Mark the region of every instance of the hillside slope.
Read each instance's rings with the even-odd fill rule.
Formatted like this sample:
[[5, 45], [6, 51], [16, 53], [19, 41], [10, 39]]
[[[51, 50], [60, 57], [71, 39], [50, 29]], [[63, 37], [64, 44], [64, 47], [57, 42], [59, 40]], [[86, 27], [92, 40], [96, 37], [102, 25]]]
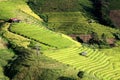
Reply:
[[[47, 27], [52, 30], [57, 32], [61, 32], [69, 35], [74, 34], [79, 34], [77, 35], [84, 34], [89, 34], [93, 32], [94, 32], [98, 34], [98, 35], [100, 39], [103, 33], [107, 36], [106, 37], [110, 38], [114, 38], [113, 34], [111, 33], [115, 33], [119, 31], [112, 28], [108, 27], [110, 26], [106, 26], [99, 24], [95, 19], [94, 21], [95, 17], [96, 16], [93, 16], [92, 12], [94, 8], [93, 8], [92, 4], [93, 4], [91, 1], [87, 0], [74, 0], [76, 1], [69, 0], [61, 0], [60, 2], [58, 1], [46, 0], [42, 1], [36, 0], [37, 1], [31, 0], [30, 1], [29, 3], [28, 1], [28, 3], [34, 12], [38, 14], [46, 23]], [[62, 3], [64, 3], [64, 5], [65, 6], [61, 6]], [[66, 1], [67, 4], [65, 4], [64, 1]], [[75, 7], [70, 7], [72, 5]], [[74, 3], [78, 2], [77, 3], [77, 4]], [[49, 7], [46, 6], [49, 5]], [[93, 20], [92, 21], [92, 22], [89, 21]], [[54, 5], [51, 4], [56, 4]], [[40, 4], [42, 5], [39, 5]], [[62, 10], [63, 9], [65, 10]], [[107, 31], [108, 30], [110, 31]]]
[[[40, 52], [43, 53], [42, 51], [52, 49], [62, 48], [72, 46], [80, 46], [80, 44], [74, 41], [70, 38], [62, 34], [57, 33], [57, 34], [45, 28], [42, 22], [42, 19], [38, 18], [36, 18], [37, 15], [30, 11], [30, 9], [27, 5], [24, 0], [20, 1], [13, 0], [9, 0], [7, 1], [2, 1], [0, 5], [1, 6], [0, 11], [2, 11], [0, 16], [2, 20], [8, 21], [10, 18], [14, 18], [14, 17], [19, 19], [23, 22], [19, 23], [13, 24], [7, 22], [3, 22], [1, 26], [1, 35], [8, 40], [9, 43], [11, 48], [14, 50], [17, 56], [15, 60], [11, 61], [5, 68], [4, 74], [5, 73], [10, 79], [17, 80], [22, 80], [20, 79], [27, 80], [37, 80], [41, 79], [45, 80], [50, 79], [56, 80], [57, 78], [61, 80], [62, 78], [74, 80], [74, 78], [79, 78], [75, 75], [77, 75], [78, 70], [75, 70], [71, 67], [65, 65], [67, 64], [62, 64], [43, 55], [39, 55], [39, 57], [36, 53], [36, 50], [32, 49], [30, 47], [31, 44], [34, 47], [37, 43], [38, 47], [39, 45], [41, 50]], [[15, 31], [11, 32], [11, 29], [8, 27], [12, 27], [12, 25], [17, 26], [29, 28], [27, 30], [32, 27], [31, 31], [33, 31], [32, 35], [33, 34], [37, 35], [37, 36], [39, 39], [39, 35], [32, 30], [42, 31], [41, 33], [38, 32], [38, 34], [39, 34], [44, 37], [44, 38], [41, 37], [39, 41], [37, 39], [33, 39], [31, 36], [33, 35], [27, 36], [29, 37], [16, 33]], [[55, 41], [55, 43], [51, 43], [54, 41], [54, 37], [55, 38], [59, 41]], [[2, 9], [7, 5], [9, 8]], [[46, 35], [49, 35], [49, 37], [45, 36], [42, 35], [46, 33]], [[24, 9], [27, 9], [27, 12], [24, 12]], [[70, 73], [69, 73], [69, 70], [74, 72]], [[64, 42], [64, 44], [62, 44], [63, 42], [61, 40], [65, 41]], [[69, 45], [64, 45], [67, 43]], [[60, 47], [57, 45], [61, 45]], [[13, 4], [14, 6], [14, 7], [12, 6]], [[36, 28], [36, 29], [34, 28], [35, 26]], [[31, 43], [33, 42], [34, 44]], [[21, 9], [22, 7], [22, 11]], [[43, 31], [41, 30], [45, 30]], [[30, 48], [30, 50], [28, 49]], [[7, 15], [8, 14], [10, 15]], [[59, 42], [60, 40], [60, 43]]]
[[[4, 74], [5, 73], [10, 79], [15, 80], [116, 80], [120, 79], [120, 69], [118, 64], [120, 64], [119, 59], [119, 57], [111, 56], [110, 56], [104, 52], [108, 50], [106, 50], [102, 52], [100, 50], [94, 49], [90, 49], [89, 47], [83, 46], [79, 43], [75, 41], [71, 38], [59, 32], [65, 32], [66, 34], [70, 33], [72, 34], [76, 31], [75, 29], [72, 33], [71, 27], [68, 31], [67, 30], [65, 26], [61, 29], [57, 29], [60, 31], [58, 32], [54, 32], [48, 29], [47, 27], [53, 27], [49, 25], [54, 24], [55, 23], [56, 27], [62, 28], [59, 26], [63, 23], [67, 26], [66, 21], [69, 25], [69, 27], [72, 25], [76, 25], [77, 23], [82, 26], [78, 26], [78, 33], [76, 34], [84, 33], [88, 33], [89, 31], [90, 30], [96, 32], [99, 36], [100, 37], [101, 36], [103, 32], [108, 36], [106, 37], [114, 37], [112, 33], [115, 33], [119, 31], [119, 30], [107, 27], [107, 26], [102, 25], [95, 21], [94, 23], [88, 23], [87, 19], [88, 20], [91, 17], [86, 15], [87, 13], [78, 11], [77, 12], [75, 8], [74, 12], [69, 12], [69, 8], [67, 6], [68, 12], [47, 12], [43, 13], [48, 16], [48, 26], [47, 25], [46, 23], [33, 12], [32, 11], [27, 4], [26, 0], [10, 0], [4, 1], [5, 0], [0, 1], [0, 2], [0, 19], [7, 21], [11, 18], [16, 18], [21, 20], [22, 21], [18, 23], [14, 22], [16, 23], [3, 22], [1, 26], [1, 36], [2, 36], [7, 39], [10, 45], [10, 46], [14, 51], [16, 53], [17, 57], [7, 65], [6, 65]], [[91, 3], [87, 0], [79, 0], [81, 4], [88, 6], [86, 7], [91, 7]], [[85, 75], [78, 75], [79, 71], [83, 71]], [[84, 52], [88, 53], [86, 55], [82, 55], [80, 54]], [[59, 2], [61, 3], [65, 2], [63, 0]], [[44, 9], [48, 11], [48, 8]], [[58, 0], [54, 1], [57, 3]], [[117, 61], [114, 60], [116, 57]], [[65, 1], [69, 1], [70, 0], [65, 0]], [[69, 5], [73, 5], [75, 4], [71, 4]], [[51, 24], [49, 24], [50, 20]], [[73, 26], [74, 29], [75, 27], [76, 26]], [[42, 0], [39, 2], [44, 1]], [[64, 29], [66, 29], [66, 30], [61, 30]], [[87, 2], [88, 4], [85, 3]], [[10, 7], [5, 7], [8, 6]]]
[[7, 42], [3, 41], [3, 40], [0, 36], [0, 79], [3, 80], [9, 80], [9, 78], [8, 77], [4, 75], [4, 68], [3, 68], [6, 64], [7, 66], [8, 60], [11, 60], [14, 55], [13, 51], [8, 49], [7, 50], [6, 43]]

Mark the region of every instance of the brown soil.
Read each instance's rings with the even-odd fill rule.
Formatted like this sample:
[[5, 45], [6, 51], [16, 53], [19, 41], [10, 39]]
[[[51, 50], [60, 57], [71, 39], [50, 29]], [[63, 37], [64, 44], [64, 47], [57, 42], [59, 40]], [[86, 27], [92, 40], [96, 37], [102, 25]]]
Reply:
[[113, 22], [115, 25], [116, 26], [119, 28], [120, 28], [120, 10], [111, 10], [110, 13], [110, 18]]
[[106, 39], [107, 43], [109, 44], [113, 44], [117, 41], [113, 38], [108, 38], [110, 39]]
[[75, 41], [76, 39], [76, 37], [81, 37], [79, 38], [83, 40], [83, 42], [87, 42], [93, 37], [89, 34], [84, 35], [86, 34], [75, 35], [73, 34], [68, 36], [72, 37]]

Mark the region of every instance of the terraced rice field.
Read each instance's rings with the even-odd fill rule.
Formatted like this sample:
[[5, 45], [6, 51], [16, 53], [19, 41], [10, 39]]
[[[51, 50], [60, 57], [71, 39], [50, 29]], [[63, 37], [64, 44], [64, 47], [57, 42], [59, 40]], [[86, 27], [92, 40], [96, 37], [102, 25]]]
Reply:
[[10, 25], [11, 24], [7, 23], [3, 25], [1, 30], [3, 31], [3, 36], [6, 37], [7, 37], [7, 39], [14, 43], [15, 43], [20, 46], [27, 47], [29, 45], [30, 41], [30, 40], [23, 37], [15, 34], [11, 32], [8, 31], [8, 29]]
[[[2, 5], [2, 2], [0, 5], [3, 6], [3, 7], [0, 8], [0, 10], [2, 10], [4, 14], [0, 15], [2, 16], [2, 19], [7, 19], [12, 17], [19, 16], [18, 18], [22, 19], [24, 22], [13, 24], [10, 25], [9, 23], [5, 24], [3, 30], [5, 32], [3, 36], [8, 37], [6, 38], [10, 39], [18, 45], [24, 46], [26, 47], [28, 46], [30, 41], [28, 40], [33, 40], [43, 44], [43, 45], [47, 45], [53, 47], [55, 47], [55, 49], [53, 50], [44, 51], [43, 54], [47, 56], [62, 63], [67, 64], [78, 70], [82, 70], [91, 75], [98, 80], [119, 80], [120, 78], [120, 69], [118, 65], [116, 65], [120, 63], [119, 62], [118, 60], [117, 63], [114, 63], [115, 59], [116, 61], [115, 57], [106, 55], [102, 52], [85, 47], [81, 46], [81, 45], [65, 35], [60, 33], [56, 33], [45, 28], [45, 26], [40, 23], [35, 25], [35, 23], [38, 23], [36, 20], [42, 21], [39, 17], [34, 14], [30, 13], [32, 11], [30, 10], [26, 11], [26, 8], [30, 9], [29, 8], [28, 6], [23, 10], [20, 9], [26, 6], [22, 5], [24, 6], [19, 6], [19, 10], [18, 12], [20, 12], [19, 14], [15, 14], [13, 15], [14, 12], [11, 12], [12, 10], [15, 11], [14, 9], [17, 9], [18, 7], [16, 8], [13, 7], [9, 8], [11, 9], [5, 7], [7, 5], [11, 6], [13, 5], [15, 5], [10, 2], [5, 3], [4, 1]], [[71, 23], [73, 22], [77, 24], [79, 23], [81, 27], [82, 26], [87, 27], [91, 26], [91, 29], [95, 29], [95, 30], [100, 36], [103, 32], [103, 31], [107, 33], [105, 34], [109, 34], [112, 32], [117, 32], [116, 31], [115, 29], [108, 28], [104, 26], [97, 23], [94, 23], [88, 24], [87, 19], [89, 19], [85, 17], [83, 13], [79, 12], [72, 13], [70, 12], [68, 13], [54, 13], [48, 14], [49, 19], [49, 23], [54, 26], [53, 22], [54, 24], [55, 22], [55, 26], [61, 25], [61, 23]], [[87, 52], [87, 55], [85, 56], [80, 55], [79, 53], [84, 52], [84, 51]], [[111, 32], [110, 32], [106, 32], [110, 30]], [[113, 37], [111, 34], [110, 37]], [[9, 13], [9, 15], [5, 15]], [[1, 67], [0, 70], [1, 71], [2, 71]], [[4, 7], [6, 8], [3, 10]], [[82, 0], [83, 2], [85, 1], [83, 0]], [[79, 19], [76, 18], [78, 17]], [[101, 31], [102, 31], [102, 32], [98, 32]], [[5, 57], [0, 57], [3, 58]], [[33, 21], [34, 23], [32, 23]], [[94, 28], [98, 28], [96, 29]], [[20, 16], [21, 15], [23, 16]], [[26, 17], [23, 17], [24, 16]], [[76, 28], [77, 30], [77, 27]]]
[[[114, 68], [115, 65], [112, 64], [114, 63], [110, 61], [111, 57], [108, 56], [103, 53], [98, 51], [99, 50], [95, 50], [84, 47], [79, 47], [74, 48], [68, 48], [60, 50], [45, 52], [45, 55], [62, 63], [70, 65], [79, 70], [85, 71], [86, 72], [94, 77], [98, 80], [116, 80], [120, 79], [120, 71], [119, 73], [120, 69], [118, 68]], [[85, 50], [88, 54], [85, 56], [78, 55], [80, 54], [78, 53], [84, 52]]]
[[25, 23], [21, 23], [19, 24], [13, 24], [10, 28], [11, 31], [16, 33], [27, 37], [34, 40], [44, 44], [50, 46], [58, 48], [63, 48], [71, 46], [74, 46], [75, 43], [79, 45], [81, 45], [70, 38], [60, 33], [56, 33], [49, 30], [44, 27], [37, 25], [30, 25]]
[[[43, 26], [23, 23], [18, 23], [16, 24], [12, 24], [10, 27], [10, 31], [11, 31], [17, 34], [21, 35], [30, 39], [36, 40], [36, 41], [51, 45], [52, 47], [56, 46], [55, 47], [59, 48], [59, 49], [56, 49], [47, 51], [44, 52], [45, 55], [52, 58], [53, 59], [65, 64], [67, 64], [74, 67], [75, 69], [84, 71], [90, 75], [91, 75], [97, 80], [116, 80], [120, 79], [120, 71], [119, 67], [116, 67], [117, 65], [113, 63], [114, 62], [110, 60], [114, 58], [109, 56], [108, 56], [104, 54], [104, 53], [97, 50], [95, 50], [85, 47], [80, 47], [82, 46], [78, 43], [74, 41], [70, 38], [62, 34], [53, 32], [44, 27]], [[84, 56], [79, 55], [79, 53], [84, 52], [82, 51], [86, 51], [88, 53], [86, 57]], [[99, 24], [93, 23], [93, 25], [97, 25]], [[108, 30], [108, 28], [105, 29]], [[62, 48], [61, 50], [60, 48]]]
[[83, 34], [90, 33], [90, 31], [93, 31], [97, 33], [100, 38], [104, 31], [104, 33], [109, 38], [114, 37], [113, 34], [110, 33], [119, 32], [119, 30], [111, 28], [107, 26], [102, 25], [98, 23], [95, 21], [94, 21], [91, 23], [88, 22], [91, 20], [88, 16], [85, 16], [87, 15], [83, 12], [48, 12], [50, 13], [45, 13], [48, 17], [48, 28], [50, 28], [52, 30], [65, 33], [68, 34], [81, 34], [81, 33]]

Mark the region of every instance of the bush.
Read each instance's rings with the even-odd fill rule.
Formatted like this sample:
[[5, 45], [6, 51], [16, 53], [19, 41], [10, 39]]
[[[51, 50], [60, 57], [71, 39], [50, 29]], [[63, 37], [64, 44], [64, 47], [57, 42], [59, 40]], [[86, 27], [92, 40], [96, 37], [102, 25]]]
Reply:
[[83, 71], [79, 71], [77, 75], [79, 78], [83, 78], [84, 74], [84, 72]]
[[[31, 65], [25, 64], [26, 60], [28, 60], [30, 58], [30, 54], [33, 53], [30, 50], [23, 47], [18, 47], [16, 46], [16, 47], [13, 47], [16, 54], [18, 54], [18, 56], [13, 61], [10, 61], [7, 66], [5, 66], [5, 75], [8, 76], [10, 79], [13, 79], [17, 73], [19, 73], [21, 71], [21, 66], [29, 67]], [[25, 64], [25, 65], [24, 64]]]
[[79, 38], [81, 37], [77, 36], [76, 38], [78, 42], [83, 43], [83, 40]]
[[113, 34], [115, 37], [115, 39], [120, 40], [120, 33], [115, 33]]
[[39, 15], [44, 21], [45, 22], [47, 23], [48, 21], [48, 16], [44, 14], [41, 14]]
[[39, 80], [57, 80], [57, 79], [60, 75], [61, 71], [60, 73], [60, 70], [55, 69], [57, 70], [51, 69], [43, 69], [43, 71], [39, 78]]
[[36, 42], [34, 41], [30, 41], [30, 44], [27, 46], [33, 49], [35, 49]]
[[59, 77], [58, 80], [76, 80], [76, 79], [68, 77], [61, 76], [63, 77]]

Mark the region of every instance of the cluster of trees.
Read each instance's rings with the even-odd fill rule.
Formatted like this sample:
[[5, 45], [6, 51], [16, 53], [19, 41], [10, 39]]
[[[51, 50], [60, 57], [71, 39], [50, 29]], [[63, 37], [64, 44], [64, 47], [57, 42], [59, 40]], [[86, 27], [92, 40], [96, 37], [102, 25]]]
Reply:
[[90, 35], [92, 35], [92, 37], [89, 41], [88, 43], [94, 45], [92, 44], [97, 44], [99, 48], [106, 48], [110, 47], [106, 40], [107, 40], [106, 35], [103, 33], [101, 36], [101, 40], [98, 36], [97, 33], [94, 32]]
[[[93, 32], [92, 31], [91, 36], [93, 38], [89, 39], [89, 42], [88, 40], [87, 44], [92, 45], [98, 45], [99, 48], [107, 48], [111, 46], [108, 44], [106, 40], [107, 40], [106, 35], [103, 33], [101, 36], [101, 38], [98, 37], [97, 33]], [[76, 38], [79, 42], [84, 43], [84, 42], [78, 35]]]
[[16, 75], [17, 74], [21, 72], [22, 68], [26, 67], [25, 68], [31, 67], [30, 66], [27, 62], [29, 61], [27, 60], [32, 61], [31, 56], [32, 52], [33, 54], [34, 52], [28, 48], [26, 48], [16, 44], [16, 43], [9, 39], [4, 37], [8, 42], [8, 46], [7, 44], [8, 48], [12, 49], [15, 53], [15, 55], [13, 56], [11, 60], [9, 60], [7, 65], [5, 66], [4, 67], [4, 74], [11, 79], [13, 79]]
[[110, 5], [109, 0], [91, 0], [93, 3], [94, 9], [93, 13], [97, 18], [100, 23], [108, 26], [115, 27], [109, 16], [110, 10]]

